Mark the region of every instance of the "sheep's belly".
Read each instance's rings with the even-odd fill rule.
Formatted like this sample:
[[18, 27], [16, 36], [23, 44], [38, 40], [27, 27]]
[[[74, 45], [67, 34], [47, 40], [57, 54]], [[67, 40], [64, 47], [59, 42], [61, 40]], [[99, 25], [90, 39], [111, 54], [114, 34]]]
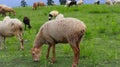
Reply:
[[8, 33], [4, 34], [6, 33], [0, 33], [1, 36], [6, 37], [10, 37], [14, 36], [14, 34]]

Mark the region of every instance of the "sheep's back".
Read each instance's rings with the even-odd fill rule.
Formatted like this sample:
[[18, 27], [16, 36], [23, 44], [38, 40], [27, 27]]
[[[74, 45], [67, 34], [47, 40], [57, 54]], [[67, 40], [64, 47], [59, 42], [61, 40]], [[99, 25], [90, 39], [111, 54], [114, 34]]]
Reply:
[[82, 31], [86, 29], [86, 28], [85, 24], [81, 21], [77, 19], [73, 18], [62, 18], [64, 19], [56, 20], [52, 20], [45, 23], [41, 28], [43, 31], [43, 36], [49, 36], [53, 38], [57, 41], [61, 41], [65, 38], [67, 38], [71, 36], [71, 35], [75, 35], [76, 33], [80, 33]]

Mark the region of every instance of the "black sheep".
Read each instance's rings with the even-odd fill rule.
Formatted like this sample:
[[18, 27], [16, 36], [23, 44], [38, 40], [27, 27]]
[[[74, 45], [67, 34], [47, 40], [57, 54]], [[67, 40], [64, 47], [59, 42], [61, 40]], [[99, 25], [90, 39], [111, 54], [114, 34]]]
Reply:
[[28, 17], [24, 17], [23, 20], [23, 22], [25, 26], [25, 31], [26, 29], [26, 25], [28, 25], [28, 28], [31, 29], [32, 28], [30, 24], [30, 19]]
[[71, 1], [69, 5], [67, 6], [69, 7], [73, 5], [77, 5], [77, 2], [75, 1]]
[[93, 3], [99, 5], [100, 3], [100, 1], [95, 1], [97, 2]]

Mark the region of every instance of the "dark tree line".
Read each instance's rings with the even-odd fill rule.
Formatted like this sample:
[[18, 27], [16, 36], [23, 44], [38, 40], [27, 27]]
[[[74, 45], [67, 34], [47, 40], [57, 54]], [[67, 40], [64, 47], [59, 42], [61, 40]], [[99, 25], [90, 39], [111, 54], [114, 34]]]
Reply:
[[[54, 1], [52, 0], [47, 0], [47, 4], [50, 5], [54, 4]], [[66, 3], [66, 0], [59, 0], [60, 4], [63, 5]]]
[[23, 7], [27, 6], [27, 4], [25, 0], [21, 0], [21, 6]]

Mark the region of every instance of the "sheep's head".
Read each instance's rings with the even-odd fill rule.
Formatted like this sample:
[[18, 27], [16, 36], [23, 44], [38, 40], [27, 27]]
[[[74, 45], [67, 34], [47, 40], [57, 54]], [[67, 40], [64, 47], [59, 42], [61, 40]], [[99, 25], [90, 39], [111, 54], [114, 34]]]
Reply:
[[17, 35], [22, 36], [23, 30], [23, 26], [22, 22], [17, 19], [11, 19], [9, 23], [10, 23], [11, 27], [12, 32], [13, 30], [14, 35], [19, 36]]
[[49, 20], [51, 20], [53, 16], [50, 14], [49, 15]]
[[36, 47], [33, 47], [31, 50], [31, 52], [33, 59], [35, 62], [38, 61], [39, 61], [40, 51], [40, 49]]

